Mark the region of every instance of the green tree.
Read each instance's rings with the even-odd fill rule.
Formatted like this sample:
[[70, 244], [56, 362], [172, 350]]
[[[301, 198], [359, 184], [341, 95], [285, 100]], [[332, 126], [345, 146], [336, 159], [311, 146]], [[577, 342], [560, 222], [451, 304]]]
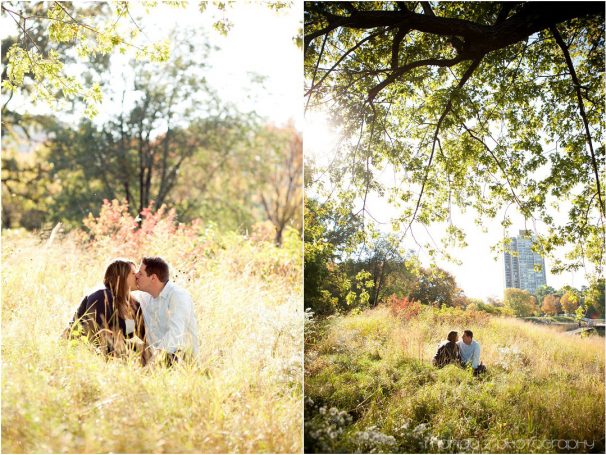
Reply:
[[[48, 138], [46, 150], [39, 159], [50, 163], [49, 178], [62, 184], [51, 208], [53, 218], [79, 222], [87, 212], [97, 210], [103, 198], [126, 200], [134, 216], [154, 201], [157, 207], [165, 203], [173, 207], [189, 209], [191, 217], [200, 216], [201, 206], [192, 208], [188, 200], [210, 202], [209, 191], [230, 195], [234, 185], [224, 185], [225, 189], [213, 187], [214, 182], [229, 172], [233, 181], [240, 177], [244, 182], [260, 182], [260, 176], [246, 177], [241, 165], [234, 171], [234, 163], [249, 162], [253, 132], [257, 126], [252, 115], [242, 114], [222, 102], [206, 84], [203, 76], [207, 48], [201, 48], [191, 56], [192, 47], [175, 35], [175, 48], [171, 58], [170, 70], [162, 71], [153, 64], [133, 63], [132, 91], [138, 96], [132, 106], [126, 106], [103, 125], [98, 126], [85, 119], [76, 129], [69, 125], [59, 125], [47, 132]], [[239, 205], [254, 211], [250, 194], [248, 199], [239, 201]], [[188, 180], [182, 184], [184, 173]]]
[[38, 228], [46, 221], [48, 207], [52, 202], [53, 185], [48, 181], [47, 177], [49, 170], [48, 164], [35, 161], [32, 156], [25, 156], [4, 145], [2, 153], [2, 228], [10, 228], [20, 226], [30, 229]]
[[377, 297], [378, 302], [384, 301], [387, 296], [395, 295], [399, 297], [408, 296], [412, 290], [418, 277], [418, 271], [420, 267], [418, 260], [415, 256], [410, 255], [405, 257], [403, 261], [397, 260], [390, 265], [389, 273], [384, 280], [381, 293]]
[[504, 306], [508, 309], [517, 317], [524, 317], [533, 316], [537, 311], [535, 299], [528, 291], [515, 288], [506, 288], [504, 294]]
[[[360, 228], [359, 218], [351, 214], [351, 206], [336, 205], [332, 200], [324, 203], [306, 195], [305, 199], [304, 228], [304, 305], [315, 313], [325, 315], [334, 313], [339, 307], [347, 307], [347, 302], [343, 302], [352, 289], [352, 281], [338, 264], [346, 251], [350, 251], [358, 242], [357, 234]], [[305, 179], [310, 179], [313, 172], [311, 168], [305, 174]], [[366, 290], [366, 286], [358, 282], [358, 288], [362, 287]], [[349, 297], [351, 303], [353, 297]]]
[[[18, 34], [3, 43], [3, 62], [2, 89], [12, 92], [21, 91], [33, 101], [40, 99], [52, 105], [62, 98], [85, 101], [86, 115], [93, 118], [97, 113], [99, 104], [102, 100], [102, 81], [88, 77], [80, 78], [69, 74], [65, 67], [75, 61], [82, 63], [103, 63], [107, 69], [108, 57], [115, 52], [124, 54], [130, 51], [140, 60], [162, 62], [169, 58], [170, 44], [168, 40], [150, 42], [139, 24], [140, 20], [133, 11], [133, 3], [125, 1], [89, 3], [62, 1], [23, 2], [11, 1], [2, 1], [1, 10], [4, 17], [14, 22]], [[213, 28], [225, 36], [232, 27], [228, 11], [234, 7], [233, 2], [201, 0], [198, 4], [199, 11], [208, 13], [213, 19]], [[292, 1], [269, 0], [263, 5], [277, 12], [293, 5]], [[188, 1], [171, 0], [159, 3], [175, 8], [186, 8]], [[159, 2], [145, 1], [140, 3], [147, 14], [158, 6]], [[2, 111], [5, 116], [6, 103]]]
[[139, 27], [131, 14], [129, 2], [101, 2], [83, 5], [73, 2], [48, 1], [44, 2], [2, 2], [2, 15], [16, 23], [18, 37], [11, 42], [5, 53], [6, 68], [1, 87], [8, 92], [23, 91], [34, 101], [41, 100], [53, 105], [61, 98], [78, 99], [85, 102], [87, 115], [93, 118], [97, 113], [99, 104], [102, 100], [101, 82], [68, 74], [64, 66], [76, 60], [84, 63], [105, 61], [105, 67], [108, 61], [102, 58], [115, 52], [126, 53], [129, 49], [134, 50], [138, 58], [154, 61], [167, 61], [169, 54], [168, 42], [142, 43], [137, 39]]
[[515, 315], [514, 311], [509, 307], [505, 307], [500, 301], [499, 304], [494, 304], [495, 300], [489, 298], [487, 303], [485, 303], [480, 299], [469, 299], [470, 303], [467, 307], [467, 310], [472, 310], [482, 311], [494, 315], [504, 315], [511, 316]]
[[398, 250], [396, 240], [393, 236], [385, 235], [380, 235], [376, 238], [368, 239], [358, 246], [358, 251], [342, 264], [342, 268], [349, 277], [354, 278], [360, 271], [367, 271], [373, 284], [370, 294], [370, 306], [375, 307], [388, 296], [395, 295], [401, 297], [409, 294], [416, 281], [418, 265], [415, 258], [405, 256]]
[[[586, 258], [600, 270], [604, 247], [604, 195], [599, 169], [604, 166], [604, 85], [602, 81], [604, 48], [604, 7], [596, 2], [307, 2], [305, 6], [305, 67], [308, 109], [328, 108], [351, 142], [348, 172], [361, 200], [369, 190], [386, 191], [385, 184], [374, 177], [387, 164], [407, 178], [393, 189], [392, 199], [401, 207], [401, 215], [394, 222], [404, 235], [410, 235], [414, 227], [439, 222], [453, 223], [452, 206], [476, 211], [480, 221], [491, 220], [512, 204], [524, 218], [544, 222], [548, 230], [538, 238], [542, 250], [550, 255], [566, 243], [575, 247], [566, 262], [552, 261], [554, 271], [580, 268]], [[553, 215], [551, 202], [570, 206], [568, 221], [560, 224]], [[447, 233], [454, 245], [465, 239], [459, 226], [452, 224]], [[507, 228], [512, 222], [506, 214], [501, 222]]]
[[600, 278], [590, 282], [590, 285], [586, 291], [584, 296], [585, 304], [587, 310], [586, 317], [599, 318], [604, 318], [606, 310], [605, 309], [606, 302], [605, 283], [604, 278]]
[[566, 314], [570, 314], [574, 313], [580, 304], [580, 296], [577, 290], [571, 289], [565, 291], [560, 299], [560, 303], [563, 310]]
[[436, 305], [440, 307], [453, 305], [453, 301], [460, 291], [456, 284], [455, 278], [451, 274], [444, 270], [432, 265], [430, 268], [420, 268], [417, 280], [408, 298], [425, 304]]

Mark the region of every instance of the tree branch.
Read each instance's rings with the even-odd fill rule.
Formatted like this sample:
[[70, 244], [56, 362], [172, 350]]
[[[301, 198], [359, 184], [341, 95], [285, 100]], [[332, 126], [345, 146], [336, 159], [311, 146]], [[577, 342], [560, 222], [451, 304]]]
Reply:
[[452, 66], [462, 61], [464, 59], [460, 57], [456, 57], [452, 59], [427, 59], [414, 62], [398, 68], [388, 77], [376, 86], [369, 90], [368, 97], [368, 101], [372, 102], [378, 93], [388, 85], [395, 81], [395, 80], [413, 69], [424, 66], [437, 66], [441, 67], [448, 66]]
[[400, 43], [410, 30], [411, 29], [403, 27], [398, 29], [398, 31], [394, 37], [392, 44], [392, 49], [391, 66], [392, 70], [398, 69], [399, 63], [399, 51]]
[[435, 14], [429, 2], [427, 1], [420, 1], [421, 5], [425, 14], [426, 15], [435, 17]]
[[467, 126], [463, 121], [461, 123], [463, 127], [472, 138], [481, 144], [484, 148], [491, 156], [505, 177], [510, 188], [510, 190], [516, 202], [521, 209], [523, 209], [524, 205], [516, 194], [513, 187], [508, 174], [494, 153], [483, 140], [475, 135], [473, 130], [467, 127]]
[[[359, 42], [353, 47], [346, 51], [334, 65], [330, 69], [324, 70], [327, 71], [320, 80], [316, 83], [313, 82], [317, 71], [320, 59], [318, 59], [318, 63], [316, 66], [312, 80], [312, 85], [308, 91], [306, 92], [304, 96], [311, 96], [312, 91], [319, 87], [322, 83], [335, 68], [351, 53], [357, 49], [363, 44], [373, 38], [381, 34], [383, 31], [379, 31], [368, 36], [364, 39]], [[323, 50], [325, 41], [324, 42], [322, 48]], [[323, 54], [321, 52], [320, 56]]]
[[442, 114], [437, 123], [433, 138], [431, 153], [425, 170], [425, 174], [423, 179], [421, 188], [414, 212], [410, 222], [405, 232], [406, 233], [410, 229], [412, 224], [415, 220], [418, 212], [423, 195], [425, 186], [429, 175], [429, 171], [434, 157], [436, 144], [441, 126], [442, 123], [452, 108], [453, 97], [456, 92], [462, 88], [480, 64], [481, 59], [477, 59], [470, 65], [457, 85], [456, 90], [452, 93]]
[[[313, 88], [315, 84], [315, 80], [320, 62], [321, 61], [325, 46], [328, 37], [327, 33], [324, 38], [320, 52], [312, 78], [311, 85], [312, 89]], [[306, 112], [308, 108], [311, 98], [311, 89], [308, 92], [309, 94], [307, 102], [305, 108], [304, 112]]]
[[511, 11], [515, 6], [519, 4], [519, 2], [502, 2], [501, 5], [501, 10], [500, 10], [496, 20], [495, 21], [495, 25], [497, 25], [503, 23], [507, 18], [507, 17]]
[[579, 81], [570, 55], [567, 47], [557, 29], [556, 26], [551, 26], [550, 30], [563, 53], [573, 81], [577, 97], [580, 113], [585, 129], [586, 137], [590, 153], [591, 162], [596, 180], [596, 184], [599, 203], [600, 212], [603, 218], [605, 215], [605, 206], [602, 197], [599, 175], [597, 160], [595, 154], [589, 128], [589, 125], [585, 111], [582, 94], [581, 93], [581, 85]]

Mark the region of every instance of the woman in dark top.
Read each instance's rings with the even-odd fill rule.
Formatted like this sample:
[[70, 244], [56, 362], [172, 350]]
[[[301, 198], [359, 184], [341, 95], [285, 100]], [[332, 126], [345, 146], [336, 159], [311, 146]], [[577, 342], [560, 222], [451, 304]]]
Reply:
[[95, 345], [99, 346], [104, 353], [115, 355], [127, 352], [130, 347], [142, 351], [145, 338], [145, 330], [143, 316], [139, 303], [132, 297], [131, 292], [136, 289], [136, 266], [132, 261], [121, 259], [116, 259], [110, 263], [105, 272], [104, 283], [105, 288], [96, 291], [83, 299], [64, 335], [68, 337], [80, 332], [80, 328]]
[[440, 344], [436, 353], [433, 359], [434, 366], [441, 368], [451, 363], [460, 365], [461, 359], [459, 347], [456, 342], [458, 341], [458, 333], [455, 331], [450, 331], [448, 335], [447, 339]]

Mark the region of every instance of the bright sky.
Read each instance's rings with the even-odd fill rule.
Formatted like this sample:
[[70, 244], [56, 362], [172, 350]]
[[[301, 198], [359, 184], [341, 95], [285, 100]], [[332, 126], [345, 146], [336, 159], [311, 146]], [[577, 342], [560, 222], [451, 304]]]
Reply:
[[[303, 85], [302, 50], [292, 41], [302, 24], [302, 2], [297, 2], [292, 8], [275, 11], [266, 7], [264, 2], [237, 2], [227, 9], [226, 16], [234, 25], [226, 37], [221, 35], [212, 28], [213, 18], [218, 17], [211, 4], [204, 13], [199, 12], [198, 1], [191, 1], [186, 9], [172, 8], [161, 4], [146, 15], [133, 1], [130, 8], [134, 17], [141, 15], [142, 19], [139, 24], [150, 41], [159, 41], [169, 36], [177, 25], [180, 30], [190, 27], [205, 31], [213, 45], [219, 46], [220, 50], [212, 53], [208, 62], [210, 68], [206, 76], [211, 86], [215, 88], [223, 99], [235, 103], [241, 110], [248, 111], [253, 110], [275, 124], [283, 125], [292, 119], [298, 129], [302, 129], [303, 117], [300, 92]], [[125, 59], [116, 56], [110, 77], [115, 83], [113, 89], [120, 92], [120, 73], [124, 68], [118, 68]], [[3, 33], [14, 30], [16, 24], [4, 16], [0, 23]], [[29, 109], [27, 104], [14, 98], [11, 102], [12, 109], [19, 110]], [[263, 86], [251, 84], [251, 73], [266, 77]], [[107, 113], [118, 107], [110, 102], [108, 93], [103, 108]], [[42, 105], [35, 108], [39, 112], [49, 112], [48, 108]], [[103, 110], [98, 119], [103, 120]]]
[[[461, 249], [450, 249], [450, 253], [463, 263], [458, 265], [445, 261], [436, 261], [437, 265], [451, 273], [456, 279], [458, 286], [462, 288], [467, 296], [486, 299], [491, 296], [502, 299], [504, 287], [504, 269], [502, 253], [495, 256], [490, 247], [496, 244], [503, 238], [503, 230], [498, 218], [484, 230], [475, 224], [473, 213], [462, 214], [453, 211], [453, 221], [465, 231], [468, 247]], [[338, 128], [331, 124], [326, 114], [321, 112], [308, 112], [305, 117], [304, 148], [304, 155], [314, 160], [319, 167], [329, 165], [334, 156], [339, 139]], [[397, 209], [389, 205], [385, 199], [369, 193], [366, 205], [375, 219], [388, 224], [376, 226], [383, 232], [391, 232], [390, 220], [398, 215]], [[575, 273], [565, 273], [561, 275], [553, 275], [550, 271], [550, 263], [546, 260], [546, 272], [547, 284], [557, 289], [566, 284], [579, 288], [587, 284], [582, 270]], [[404, 247], [418, 252], [420, 260], [425, 266], [429, 265], [429, 256], [419, 249], [418, 245], [411, 240], [405, 241]], [[513, 224], [509, 232], [517, 235], [519, 229], [525, 229], [523, 216], [512, 216]], [[430, 241], [428, 234], [417, 228], [414, 233], [420, 244], [424, 244]], [[440, 226], [433, 226], [428, 230], [436, 243], [440, 245]], [[384, 171], [384, 179], [393, 178], [393, 172]], [[531, 229], [536, 228], [530, 223], [526, 225]], [[536, 226], [540, 233], [540, 226]]]

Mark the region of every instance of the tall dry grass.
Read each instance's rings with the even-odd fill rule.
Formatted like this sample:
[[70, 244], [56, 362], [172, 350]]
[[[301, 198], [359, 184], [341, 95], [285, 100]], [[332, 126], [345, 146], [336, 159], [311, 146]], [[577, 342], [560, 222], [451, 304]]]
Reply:
[[[3, 231], [2, 256], [2, 451], [19, 453], [48, 452], [60, 453], [121, 452], [139, 453], [164, 452], [301, 452], [302, 380], [301, 243], [295, 232], [288, 236], [282, 249], [265, 242], [193, 227], [177, 227], [169, 214], [162, 214], [145, 233], [114, 228], [110, 230], [99, 228], [102, 220], [91, 221], [93, 240], [77, 233], [55, 238], [52, 244], [22, 231]], [[190, 291], [194, 302], [200, 341], [200, 362], [195, 365], [180, 365], [169, 369], [161, 366], [141, 367], [136, 359], [105, 358], [97, 354], [85, 342], [61, 340], [59, 336], [84, 294], [101, 281], [107, 262], [116, 255], [140, 260], [141, 255], [162, 255], [174, 268], [174, 280]], [[110, 215], [121, 210], [109, 207]]]
[[[503, 453], [604, 452], [604, 338], [596, 336], [581, 338], [511, 318], [492, 317], [484, 313], [426, 307], [418, 314], [408, 319], [392, 313], [388, 308], [380, 307], [356, 315], [340, 316], [313, 322], [306, 329], [305, 389], [305, 450], [311, 452], [466, 453]], [[485, 376], [475, 379], [470, 372], [452, 365], [438, 370], [430, 364], [438, 344], [452, 330], [461, 331], [470, 328], [483, 348], [481, 358], [489, 370]]]

